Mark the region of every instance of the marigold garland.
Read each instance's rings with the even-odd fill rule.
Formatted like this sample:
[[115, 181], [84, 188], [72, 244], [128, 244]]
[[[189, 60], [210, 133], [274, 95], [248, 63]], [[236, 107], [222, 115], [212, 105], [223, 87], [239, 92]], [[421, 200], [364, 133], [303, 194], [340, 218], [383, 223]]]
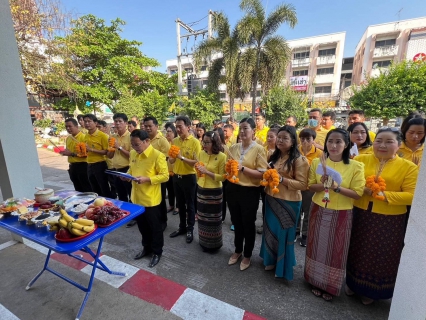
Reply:
[[260, 184], [265, 187], [269, 185], [269, 186], [271, 189], [273, 194], [275, 194], [279, 192], [278, 185], [279, 185], [280, 177], [276, 169], [268, 169], [263, 175], [263, 180], [261, 180]]
[[86, 157], [87, 155], [86, 143], [80, 142], [76, 144], [76, 149], [77, 157]]
[[169, 150], [168, 153], [169, 157], [173, 158], [177, 158], [178, 155], [180, 151], [180, 148], [178, 146], [172, 145]]
[[174, 176], [174, 172], [173, 171], [169, 171], [169, 175], [170, 177]]
[[111, 137], [110, 136], [108, 143], [108, 147], [109, 145], [108, 150], [110, 152], [114, 152], [115, 150], [115, 138]]
[[385, 200], [385, 197], [383, 192], [386, 190], [386, 185], [385, 181], [382, 177], [374, 175], [372, 175], [366, 178], [366, 187], [372, 190], [372, 197], [379, 200]]
[[227, 180], [233, 183], [237, 183], [239, 182], [238, 173], [238, 161], [237, 161], [233, 159], [229, 159], [226, 163], [225, 169], [226, 173], [224, 176]]
[[198, 169], [198, 166], [204, 166], [206, 165], [202, 162], [197, 162], [195, 165], [195, 167], [197, 174], [198, 177], [205, 177], [205, 174], [200, 172]]

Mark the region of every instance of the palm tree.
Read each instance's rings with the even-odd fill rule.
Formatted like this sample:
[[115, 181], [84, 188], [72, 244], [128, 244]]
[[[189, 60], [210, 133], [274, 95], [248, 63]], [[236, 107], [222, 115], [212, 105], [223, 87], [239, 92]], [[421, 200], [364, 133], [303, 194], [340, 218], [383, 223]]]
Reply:
[[213, 91], [217, 92], [220, 84], [225, 83], [229, 97], [230, 111], [231, 118], [234, 116], [234, 102], [235, 98], [242, 98], [246, 95], [241, 89], [241, 85], [238, 76], [240, 49], [240, 42], [238, 37], [238, 33], [235, 27], [231, 32], [231, 27], [228, 19], [224, 13], [215, 13], [213, 17], [212, 25], [216, 37], [204, 40], [198, 45], [194, 52], [194, 59], [195, 69], [198, 70], [200, 66], [206, 63], [210, 64], [208, 80], [208, 88]]
[[284, 78], [286, 69], [290, 58], [291, 50], [283, 36], [274, 34], [282, 24], [287, 23], [292, 29], [297, 23], [296, 12], [294, 6], [286, 4], [280, 4], [267, 16], [260, 0], [242, 0], [240, 4], [240, 9], [244, 11], [245, 15], [238, 24], [237, 28], [240, 40], [244, 43], [245, 47], [241, 56], [240, 62], [245, 68], [240, 70], [240, 77], [243, 87], [247, 91], [252, 90], [252, 116], [255, 117], [257, 85], [261, 84], [263, 93], [267, 91], [275, 85], [279, 85]]

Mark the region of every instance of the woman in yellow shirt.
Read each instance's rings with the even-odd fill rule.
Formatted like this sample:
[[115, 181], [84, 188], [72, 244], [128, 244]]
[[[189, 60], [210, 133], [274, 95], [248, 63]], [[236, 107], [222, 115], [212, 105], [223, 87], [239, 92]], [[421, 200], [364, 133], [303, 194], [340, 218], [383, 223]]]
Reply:
[[[309, 189], [315, 193], [313, 197], [310, 211], [304, 277], [313, 286], [312, 293], [316, 296], [321, 296], [327, 301], [332, 300], [333, 296], [339, 296], [344, 280], [346, 262], [352, 224], [352, 212], [354, 199], [359, 199], [363, 194], [365, 183], [363, 164], [350, 159], [349, 151], [351, 147], [348, 131], [341, 129], [332, 129], [327, 133], [324, 148], [324, 152], [320, 159], [313, 159], [309, 173]], [[327, 172], [330, 168], [338, 172], [342, 179], [340, 185], [328, 176]], [[323, 164], [327, 166], [324, 174], [319, 174], [318, 171], [323, 172]]]
[[234, 226], [235, 236], [234, 240], [235, 248], [235, 252], [229, 259], [228, 264], [232, 265], [237, 263], [240, 257], [244, 254], [240, 267], [241, 271], [246, 270], [250, 265], [250, 261], [254, 247], [256, 234], [256, 228], [255, 223], [259, 204], [260, 188], [260, 181], [267, 166], [266, 155], [264, 147], [253, 141], [256, 126], [252, 118], [245, 118], [240, 121], [239, 136], [241, 142], [233, 145], [229, 149], [229, 153], [230, 157], [238, 162], [238, 176], [239, 182], [235, 183], [228, 183], [226, 188], [227, 200], [232, 222]]
[[214, 251], [219, 249], [223, 245], [222, 236], [222, 196], [223, 198], [222, 181], [224, 180], [226, 156], [223, 152], [222, 144], [218, 133], [211, 131], [204, 133], [202, 143], [204, 149], [200, 152], [199, 159], [204, 165], [196, 164], [196, 168], [202, 176], [198, 176], [197, 201], [198, 228], [199, 242], [204, 251]]
[[365, 186], [362, 198], [354, 202], [352, 235], [349, 250], [346, 272], [346, 295], [352, 295], [356, 293], [361, 295], [363, 304], [370, 304], [375, 300], [392, 298], [401, 254], [403, 248], [404, 230], [407, 208], [412, 202], [419, 168], [411, 162], [397, 156], [397, 152], [401, 143], [401, 137], [397, 128], [388, 128], [379, 130], [373, 145], [374, 154], [361, 155], [354, 158], [365, 165], [365, 177], [382, 177], [386, 185], [385, 190], [379, 194], [382, 198], [373, 197], [370, 185]]
[[[359, 154], [369, 154], [373, 153], [372, 146], [372, 142], [368, 133], [369, 132], [367, 127], [364, 123], [360, 122], [355, 122], [350, 125], [347, 129], [347, 130], [350, 134], [351, 145], [357, 145], [358, 153]], [[353, 158], [354, 154], [350, 156]]]
[[275, 269], [275, 276], [289, 280], [293, 280], [293, 268], [296, 264], [296, 260], [294, 250], [294, 241], [296, 233], [296, 225], [300, 213], [302, 196], [300, 191], [306, 189], [308, 176], [309, 164], [306, 158], [301, 156], [297, 144], [297, 134], [295, 128], [291, 126], [284, 126], [278, 130], [276, 141], [276, 149], [268, 161], [278, 172], [280, 176], [280, 182], [278, 185], [279, 192], [274, 194], [270, 185], [266, 187], [264, 224], [260, 254], [266, 271]]
[[[173, 215], [175, 215], [179, 214], [179, 210], [177, 204], [175, 207], [175, 201], [176, 201], [174, 188], [172, 176], [174, 175], [173, 170], [173, 168], [174, 164], [172, 164], [168, 161], [167, 161], [169, 173], [169, 179], [167, 182], [166, 186], [168, 197], [169, 207], [167, 208], [167, 212], [169, 212], [173, 211]], [[171, 145], [173, 139], [177, 137], [177, 134], [176, 129], [173, 123], [169, 122], [165, 125], [166, 133], [165, 137]]]
[[397, 154], [401, 157], [410, 161], [418, 165], [420, 164], [422, 158], [425, 140], [426, 122], [420, 114], [411, 114], [404, 120], [401, 126], [402, 136], [402, 143], [399, 149]]

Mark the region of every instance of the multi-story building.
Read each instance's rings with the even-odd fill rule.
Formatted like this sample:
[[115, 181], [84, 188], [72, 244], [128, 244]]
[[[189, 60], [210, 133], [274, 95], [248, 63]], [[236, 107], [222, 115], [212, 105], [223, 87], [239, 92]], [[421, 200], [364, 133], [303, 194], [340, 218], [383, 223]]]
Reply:
[[404, 59], [414, 60], [424, 56], [426, 52], [426, 17], [413, 19], [368, 26], [356, 48], [353, 71], [352, 82], [357, 85], [363, 82], [368, 76], [373, 77], [379, 75], [381, 71], [389, 67], [392, 61], [398, 62]]

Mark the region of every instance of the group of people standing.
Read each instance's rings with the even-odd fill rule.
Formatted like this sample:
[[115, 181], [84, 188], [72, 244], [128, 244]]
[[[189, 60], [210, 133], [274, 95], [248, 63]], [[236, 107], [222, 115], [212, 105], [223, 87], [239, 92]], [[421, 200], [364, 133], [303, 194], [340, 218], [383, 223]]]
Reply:
[[[228, 265], [240, 264], [242, 272], [250, 267], [256, 236], [256, 216], [261, 198], [263, 221], [260, 255], [266, 270], [275, 270], [275, 277], [293, 280], [293, 268], [296, 264], [294, 245], [297, 233], [301, 232], [300, 245], [306, 248], [304, 277], [312, 286], [312, 294], [328, 301], [339, 295], [346, 281], [345, 294], [359, 294], [364, 304], [392, 297], [411, 204], [413, 197], [425, 138], [426, 124], [421, 114], [412, 113], [404, 121], [400, 129], [382, 126], [376, 134], [368, 130], [361, 110], [350, 110], [347, 130], [334, 127], [335, 113], [312, 109], [309, 113], [308, 127], [296, 131], [297, 117], [289, 117], [285, 125], [266, 126], [264, 115], [258, 114], [255, 119], [243, 118], [238, 125], [230, 123], [222, 127], [218, 122], [210, 132], [200, 123], [185, 116], [176, 117], [175, 123], [167, 123], [165, 137], [159, 132], [157, 119], [150, 117], [143, 119], [144, 130], [136, 130], [129, 134], [130, 143], [123, 142], [125, 132], [118, 131], [113, 150], [108, 150], [108, 140], [90, 127], [91, 115], [84, 116], [84, 124], [88, 131], [87, 138], [67, 126], [72, 137], [63, 154], [70, 157], [70, 178], [73, 165], [73, 141], [85, 141], [88, 149], [87, 170], [90, 184], [103, 169], [93, 170], [90, 153], [113, 159], [114, 164], [124, 164], [120, 156], [128, 158], [128, 167], [116, 167], [135, 176], [138, 180], [131, 183], [130, 201], [151, 208], [138, 218], [138, 226], [141, 231], [143, 250], [134, 258], [138, 259], [152, 252], [153, 256], [150, 266], [157, 264], [162, 254], [164, 223], [169, 210], [179, 215], [179, 228], [169, 235], [174, 238], [185, 234], [187, 244], [194, 240], [194, 226], [197, 218], [199, 243], [204, 251], [217, 251], [222, 245], [222, 225], [228, 205], [234, 232], [234, 252], [229, 259]], [[260, 186], [266, 172], [274, 172], [274, 185]], [[127, 122], [125, 115], [114, 115], [115, 127], [120, 127], [116, 119]], [[99, 144], [91, 142], [100, 135]], [[167, 188], [169, 208], [165, 204]], [[117, 191], [125, 187], [117, 183]], [[168, 152], [174, 147], [178, 153]], [[300, 226], [301, 214], [305, 218]]]

